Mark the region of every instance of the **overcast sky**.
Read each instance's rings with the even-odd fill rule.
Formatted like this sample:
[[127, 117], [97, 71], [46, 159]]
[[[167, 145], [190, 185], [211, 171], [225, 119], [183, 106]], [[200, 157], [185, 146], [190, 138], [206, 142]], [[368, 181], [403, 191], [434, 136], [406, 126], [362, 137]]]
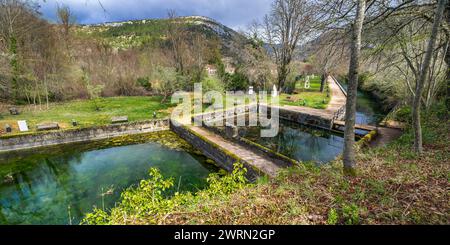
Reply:
[[40, 0], [41, 10], [45, 18], [56, 22], [56, 9], [58, 4], [68, 6], [74, 13], [77, 19], [77, 23], [83, 24], [87, 24], [136, 19], [165, 18], [169, 9], [175, 10], [179, 16], [196, 15], [200, 15], [210, 17], [234, 29], [245, 28], [252, 20], [261, 18], [269, 11], [272, 0]]

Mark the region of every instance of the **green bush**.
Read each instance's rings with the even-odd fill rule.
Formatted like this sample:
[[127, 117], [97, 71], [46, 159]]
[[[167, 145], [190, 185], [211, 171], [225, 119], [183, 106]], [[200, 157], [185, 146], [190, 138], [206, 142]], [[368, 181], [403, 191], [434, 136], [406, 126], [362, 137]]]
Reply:
[[402, 122], [411, 122], [412, 112], [411, 107], [407, 106], [406, 106], [397, 110], [394, 116], [395, 120]]
[[222, 81], [221, 82], [219, 78], [213, 77], [208, 76], [208, 77], [203, 78], [202, 83], [202, 88], [204, 92], [213, 91], [223, 92], [224, 91], [224, 87]]
[[227, 81], [226, 86], [227, 90], [236, 91], [243, 91], [247, 90], [250, 83], [248, 78], [243, 74], [237, 71], [234, 74], [227, 77]]
[[150, 81], [149, 77], [141, 77], [137, 79], [137, 83], [148, 91], [151, 91], [152, 89], [152, 85]]
[[360, 222], [360, 215], [359, 208], [356, 204], [352, 204], [348, 205], [344, 204], [342, 207], [342, 216], [346, 225], [352, 225], [359, 224]]
[[174, 183], [173, 178], [165, 179], [158, 170], [154, 168], [150, 169], [149, 174], [150, 178], [146, 180], [142, 180], [137, 188], [130, 187], [121, 194], [121, 202], [108, 213], [107, 211], [95, 208], [92, 213], [87, 213], [81, 224], [92, 224], [99, 225], [121, 223], [127, 218], [135, 220], [145, 219], [146, 223], [155, 224], [166, 215], [181, 207], [187, 208], [188, 206], [203, 203], [211, 198], [218, 197], [226, 197], [230, 194], [249, 185], [245, 176], [247, 170], [240, 163], [235, 163], [233, 172], [222, 177], [219, 173], [211, 173], [207, 179], [209, 185], [207, 188], [196, 193], [187, 192], [183, 193], [176, 192], [172, 195], [168, 195], [173, 191]]
[[295, 91], [296, 87], [296, 82], [294, 81], [290, 81], [286, 82], [283, 89], [285, 93], [290, 94], [291, 94]]
[[334, 208], [331, 208], [328, 213], [327, 224], [331, 225], [335, 225], [337, 224], [339, 220], [339, 216], [337, 212]]

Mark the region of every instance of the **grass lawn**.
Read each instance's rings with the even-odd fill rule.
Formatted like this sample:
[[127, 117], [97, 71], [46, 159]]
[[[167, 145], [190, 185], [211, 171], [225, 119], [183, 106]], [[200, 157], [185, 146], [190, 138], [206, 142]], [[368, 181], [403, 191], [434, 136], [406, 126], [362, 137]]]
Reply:
[[168, 102], [161, 104], [162, 97], [158, 96], [148, 97], [141, 96], [139, 97], [120, 97], [102, 98], [99, 104], [101, 108], [100, 111], [96, 111], [92, 102], [88, 100], [80, 100], [61, 103], [51, 103], [49, 110], [41, 109], [43, 110], [36, 109], [32, 106], [19, 107], [20, 115], [13, 116], [6, 112], [2, 112], [0, 119], [0, 124], [1, 130], [4, 130], [5, 124], [10, 124], [13, 128], [13, 134], [18, 134], [18, 129], [17, 120], [26, 120], [29, 128], [31, 132], [36, 131], [36, 125], [42, 123], [57, 122], [61, 128], [73, 128], [70, 121], [76, 120], [80, 127], [85, 127], [109, 124], [111, 123], [111, 117], [116, 116], [128, 116], [129, 121], [135, 121], [152, 119], [154, 110], [157, 112], [157, 118], [163, 118], [169, 115], [168, 109], [173, 106]]
[[305, 89], [304, 86], [305, 79], [302, 79], [296, 83], [296, 87], [295, 85], [296, 90], [304, 92], [316, 92], [320, 91], [321, 76], [310, 75], [310, 87], [309, 89]]
[[304, 80], [298, 81], [295, 87], [296, 87], [294, 94], [280, 94], [280, 105], [300, 106], [304, 106], [319, 109], [325, 109], [330, 101], [331, 97], [327, 97], [327, 93], [326, 91], [322, 93], [320, 91], [321, 76], [310, 76], [310, 88], [305, 90], [304, 85], [305, 85]]

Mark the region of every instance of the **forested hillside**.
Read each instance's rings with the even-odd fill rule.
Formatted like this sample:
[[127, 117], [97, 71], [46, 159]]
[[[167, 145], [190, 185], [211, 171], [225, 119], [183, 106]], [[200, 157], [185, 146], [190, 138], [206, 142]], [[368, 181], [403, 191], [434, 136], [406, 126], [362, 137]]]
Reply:
[[[54, 24], [43, 20], [35, 6], [26, 2], [17, 2], [16, 5], [7, 5], [13, 12], [5, 11], [5, 16], [17, 14], [12, 31], [8, 29], [6, 19], [2, 24], [2, 55], [0, 60], [3, 64], [0, 71], [1, 85], [1, 97], [4, 102], [42, 106], [51, 102], [91, 98], [94, 90], [99, 90], [102, 97], [157, 94], [166, 96], [177, 90], [192, 90], [192, 83], [203, 82], [206, 89], [220, 90], [242, 88], [251, 83], [257, 84], [261, 80], [269, 80], [270, 73], [268, 67], [270, 63], [261, 44], [209, 18], [197, 16], [187, 17], [179, 17], [170, 12], [167, 19], [156, 19], [87, 25], [77, 25], [75, 17], [67, 7], [58, 9], [59, 24]], [[215, 78], [207, 78], [205, 67], [209, 65], [218, 70], [219, 76]]]

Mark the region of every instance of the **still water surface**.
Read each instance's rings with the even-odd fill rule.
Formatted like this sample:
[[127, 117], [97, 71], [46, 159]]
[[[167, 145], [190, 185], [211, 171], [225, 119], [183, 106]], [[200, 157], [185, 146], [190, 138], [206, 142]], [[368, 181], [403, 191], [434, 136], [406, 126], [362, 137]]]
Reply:
[[[129, 186], [138, 184], [140, 180], [147, 178], [149, 169], [153, 167], [158, 168], [165, 177], [175, 177], [175, 185], [181, 191], [187, 191], [200, 189], [205, 186], [207, 174], [218, 169], [206, 163], [206, 157], [191, 152], [191, 147], [184, 142], [173, 133], [170, 132], [158, 137], [158, 141], [164, 140], [164, 143], [144, 139], [136, 144], [101, 142], [61, 146], [44, 150], [40, 149], [33, 152], [0, 155], [0, 224], [78, 224], [86, 212], [90, 212], [94, 206], [106, 209], [112, 208], [120, 198], [120, 193]], [[180, 147], [167, 146], [168, 142], [182, 142]]]

